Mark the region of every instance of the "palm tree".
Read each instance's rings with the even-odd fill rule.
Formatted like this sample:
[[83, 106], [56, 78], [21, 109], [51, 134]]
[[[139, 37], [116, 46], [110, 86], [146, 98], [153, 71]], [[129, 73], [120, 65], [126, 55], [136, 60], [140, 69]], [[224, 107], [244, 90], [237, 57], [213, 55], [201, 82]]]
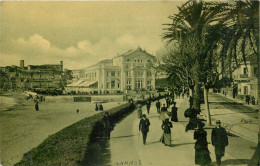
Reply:
[[207, 120], [208, 124], [211, 124], [209, 107], [208, 105], [207, 90], [216, 79], [217, 73], [215, 61], [217, 55], [215, 51], [218, 47], [218, 43], [221, 38], [221, 34], [223, 30], [221, 23], [216, 23], [215, 17], [218, 13], [222, 6], [214, 5], [210, 2], [208, 3], [193, 1], [189, 1], [179, 8], [179, 13], [168, 18], [172, 19], [172, 24], [167, 24], [166, 33], [164, 33], [163, 39], [166, 39], [168, 43], [176, 42], [178, 43], [179, 55], [176, 54], [182, 63], [174, 64], [178, 66], [180, 64], [189, 70], [189, 74], [190, 78], [195, 85], [194, 94], [194, 109], [200, 109], [200, 89], [202, 85], [204, 89], [204, 97], [207, 115]]
[[[242, 54], [241, 56], [246, 66], [246, 61], [248, 54], [246, 54], [246, 50], [251, 47], [251, 52], [257, 55], [257, 60], [259, 63], [259, 1], [249, 0], [240, 0], [233, 3], [222, 4], [223, 11], [218, 14], [218, 18], [223, 24], [223, 26], [227, 28], [226, 35], [222, 43], [223, 47], [222, 52], [225, 58], [228, 54], [228, 59], [233, 59], [237, 62], [239, 55], [238, 50]], [[259, 90], [260, 85], [258, 85], [258, 96], [260, 96], [260, 88]], [[258, 62], [258, 64], [258, 70], [260, 67]], [[258, 102], [260, 105], [259, 98], [258, 98]], [[258, 80], [260, 75], [258, 74]]]

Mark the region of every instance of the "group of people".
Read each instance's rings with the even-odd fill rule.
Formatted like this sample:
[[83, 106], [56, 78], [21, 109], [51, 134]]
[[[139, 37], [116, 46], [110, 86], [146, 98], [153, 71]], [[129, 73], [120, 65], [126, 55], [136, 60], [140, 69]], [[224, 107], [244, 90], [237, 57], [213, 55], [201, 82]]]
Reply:
[[33, 100], [35, 103], [35, 111], [39, 111], [39, 103], [45, 101], [45, 97], [44, 96], [40, 96], [36, 95], [33, 97], [30, 93], [28, 97], [27, 95], [25, 98], [26, 100], [33, 99]]
[[252, 103], [252, 105], [255, 105], [255, 97], [253, 95], [251, 99], [249, 95], [246, 95], [245, 100], [248, 105], [250, 104], [250, 99]]
[[[199, 124], [197, 130], [195, 130], [194, 135], [194, 139], [196, 140], [195, 145], [195, 164], [204, 166], [205, 165], [210, 165], [211, 161], [212, 161], [210, 157], [210, 153], [208, 149], [207, 134], [207, 133], [204, 129], [204, 124]], [[225, 147], [228, 146], [228, 139], [226, 130], [222, 127], [221, 128], [221, 124], [220, 120], [217, 120], [216, 123], [217, 127], [216, 127], [212, 129], [211, 138], [212, 145], [213, 145], [215, 149], [216, 161], [218, 166], [222, 165], [221, 164], [221, 158], [224, 156], [225, 152]]]
[[[212, 161], [210, 156], [210, 152], [208, 148], [207, 133], [204, 129], [205, 123], [197, 123], [195, 127], [193, 125], [191, 130], [195, 130], [193, 138], [196, 140], [194, 148], [195, 150], [195, 164], [204, 166], [206, 165], [210, 165]], [[171, 129], [173, 126], [172, 122], [178, 122], [178, 118], [177, 113], [178, 109], [176, 106], [176, 102], [172, 102], [173, 105], [171, 113], [167, 111], [167, 107], [164, 103], [162, 107], [159, 99], [156, 103], [157, 112], [159, 113], [159, 118], [162, 117], [162, 123], [161, 127], [163, 132], [162, 136], [159, 140], [166, 146], [171, 146]], [[215, 149], [216, 161], [218, 166], [220, 166], [221, 162], [221, 158], [225, 155], [225, 147], [228, 146], [228, 139], [226, 130], [221, 126], [221, 122], [218, 120], [216, 123], [216, 127], [212, 129], [211, 138], [211, 142]], [[138, 118], [140, 118], [139, 126], [139, 130], [142, 134], [143, 142], [144, 146], [146, 143], [147, 135], [149, 131], [149, 128], [151, 124], [149, 120], [146, 115], [142, 113], [142, 106], [140, 103], [137, 107]], [[102, 120], [103, 125], [104, 129], [105, 138], [110, 140], [110, 133], [114, 128], [111, 118], [108, 112], [105, 112], [105, 115]], [[151, 103], [149, 100], [146, 104], [147, 112], [149, 115]], [[195, 115], [185, 115], [191, 117]], [[198, 113], [194, 112], [196, 113], [191, 113], [196, 115]], [[186, 114], [189, 114], [186, 109]], [[196, 111], [191, 109], [190, 109], [190, 111]], [[192, 121], [194, 120], [189, 120]]]
[[[209, 165], [212, 161], [210, 156], [210, 152], [208, 148], [207, 133], [204, 129], [205, 124], [195, 118], [201, 112], [194, 109], [190, 108], [188, 112], [186, 109], [184, 116], [190, 118], [189, 124], [187, 125], [189, 130], [194, 130], [194, 140], [196, 140], [194, 148], [195, 148], [195, 164], [200, 165]], [[176, 102], [173, 101], [173, 105], [172, 110], [170, 116], [168, 114], [167, 107], [164, 103], [162, 107], [159, 99], [156, 103], [157, 112], [161, 115], [158, 116], [165, 117], [162, 121], [162, 126], [163, 134], [160, 140], [165, 146], [171, 146], [171, 129], [173, 126], [171, 121], [170, 123], [170, 117], [172, 122], [178, 122], [178, 118], [177, 113], [178, 109], [176, 106]], [[218, 166], [221, 164], [221, 159], [225, 153], [225, 147], [228, 146], [228, 139], [226, 130], [221, 126], [221, 122], [219, 120], [215, 122], [217, 126], [213, 130], [212, 128], [211, 141], [215, 149], [216, 161]], [[143, 143], [145, 146], [146, 142], [147, 135], [149, 131], [150, 122], [146, 115], [142, 114], [141, 107], [138, 107], [138, 116], [140, 119], [139, 125], [139, 129], [142, 133], [143, 139]], [[186, 129], [187, 131], [187, 126]]]
[[[178, 109], [176, 106], [176, 102], [168, 98], [167, 97], [166, 104], [168, 103], [168, 107], [173, 104], [172, 111], [170, 112], [167, 111], [167, 107], [164, 102], [164, 104], [161, 108], [161, 103], [159, 100], [156, 102], [156, 106], [159, 117], [162, 121], [162, 125], [161, 127], [163, 131], [163, 134], [160, 140], [161, 142], [165, 144], [165, 146], [170, 146], [171, 144], [171, 134], [172, 122], [171, 123], [170, 120], [171, 117], [171, 121], [175, 122], [178, 122], [178, 118], [177, 113]], [[149, 128], [150, 124], [149, 120], [144, 113], [143, 115], [141, 105], [139, 105], [138, 104], [137, 109], [138, 118], [140, 118], [139, 129], [140, 132], [141, 130], [143, 137], [143, 143], [145, 146], [146, 142], [147, 134], [149, 132]], [[152, 103], [148, 100], [146, 104], [147, 108], [147, 113], [149, 114], [151, 104]]]
[[98, 106], [97, 102], [95, 106], [95, 111], [103, 111], [104, 109], [102, 104], [101, 102]]

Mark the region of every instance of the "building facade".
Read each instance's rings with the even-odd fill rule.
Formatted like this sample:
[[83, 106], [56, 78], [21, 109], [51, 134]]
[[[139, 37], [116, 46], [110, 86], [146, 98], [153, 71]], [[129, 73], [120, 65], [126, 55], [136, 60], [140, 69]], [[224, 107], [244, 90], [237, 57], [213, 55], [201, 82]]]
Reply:
[[72, 84], [68, 85], [66, 89], [70, 91], [71, 90], [78, 91], [82, 92], [95, 91], [99, 93], [116, 92], [134, 91], [145, 90], [151, 90], [155, 89], [155, 71], [153, 67], [152, 69], [152, 64], [155, 58], [155, 57], [140, 48], [140, 47], [135, 50], [131, 50], [121, 55], [116, 56], [112, 59], [103, 60], [92, 66], [85, 69], [83, 76], [82, 70], [73, 71], [74, 78], [78, 78]]
[[242, 99], [244, 99], [246, 95], [249, 95], [251, 98], [254, 97], [256, 102], [257, 100], [258, 102], [258, 73], [259, 68], [258, 70], [257, 58], [255, 54], [252, 54], [247, 58], [246, 65], [245, 64], [241, 64], [238, 69], [234, 71], [232, 77], [233, 77], [234, 85], [234, 90], [236, 94], [235, 96], [237, 96]]
[[[1, 72], [4, 72], [8, 78], [8, 80], [12, 80], [10, 82], [6, 84], [6, 89], [14, 88], [29, 89], [35, 89], [40, 88], [44, 89], [49, 88], [60, 88], [66, 86], [61, 84], [65, 83], [66, 85], [66, 80], [64, 80], [63, 74], [64, 76], [63, 69], [63, 63], [64, 62], [60, 61], [60, 64], [56, 64], [36, 65], [31, 65], [25, 66], [24, 64], [24, 60], [20, 60], [20, 66], [11, 66], [1, 67]], [[7, 85], [10, 84], [12, 85]]]

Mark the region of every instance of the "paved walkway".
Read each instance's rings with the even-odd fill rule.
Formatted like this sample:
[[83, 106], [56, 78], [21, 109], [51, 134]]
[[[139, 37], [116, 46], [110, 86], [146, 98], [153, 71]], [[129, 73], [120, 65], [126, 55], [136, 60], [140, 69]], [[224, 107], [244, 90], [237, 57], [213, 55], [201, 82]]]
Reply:
[[[258, 112], [256, 112], [254, 108], [246, 106], [241, 103], [237, 103], [232, 100], [228, 99], [221, 95], [213, 93], [209, 93], [210, 110], [211, 114], [212, 124], [215, 124], [215, 120], [220, 120], [224, 123], [221, 124], [230, 132], [246, 139], [255, 143], [258, 143], [258, 135], [259, 125], [260, 121]], [[201, 105], [202, 111], [203, 114], [206, 115], [204, 105]]]
[[[162, 134], [162, 130], [161, 127], [162, 121], [158, 119], [158, 115], [156, 110], [155, 103], [152, 103], [151, 109], [148, 117], [151, 123], [149, 132], [147, 138], [147, 145], [142, 145], [142, 136], [138, 130], [139, 120], [135, 111], [118, 124], [115, 129], [111, 134], [110, 146], [111, 156], [111, 166], [125, 165], [160, 166], [190, 166], [195, 165], [194, 160], [195, 152], [194, 148], [193, 131], [185, 132], [185, 127], [189, 120], [184, 118], [184, 112], [188, 105], [187, 99], [176, 99], [177, 105], [179, 109], [178, 114], [179, 122], [173, 122], [172, 135], [172, 143], [171, 147], [165, 146], [159, 140]], [[229, 137], [230, 142], [230, 146], [228, 146], [225, 156], [223, 158], [223, 165], [247, 165], [254, 152], [256, 145], [240, 137]], [[213, 165], [215, 165], [215, 158], [213, 146], [209, 144]], [[207, 129], [208, 135], [208, 142], [210, 142], [211, 129]], [[145, 106], [142, 109], [145, 114], [147, 114]], [[161, 100], [162, 103], [165, 103], [165, 100]]]

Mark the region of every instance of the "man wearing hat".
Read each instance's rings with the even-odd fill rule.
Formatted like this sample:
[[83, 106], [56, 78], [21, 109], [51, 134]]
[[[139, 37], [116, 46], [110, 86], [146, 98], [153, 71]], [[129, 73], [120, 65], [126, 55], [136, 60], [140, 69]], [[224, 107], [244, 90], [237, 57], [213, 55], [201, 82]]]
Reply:
[[217, 120], [216, 123], [217, 127], [213, 129], [212, 130], [211, 138], [212, 144], [215, 148], [215, 153], [216, 157], [217, 165], [220, 166], [221, 162], [221, 158], [224, 156], [225, 152], [225, 147], [228, 146], [228, 139], [226, 131], [222, 126], [221, 128], [221, 124], [220, 120]]
[[143, 114], [139, 124], [139, 131], [141, 131], [143, 136], [143, 143], [145, 146], [146, 143], [146, 139], [148, 131], [149, 133], [149, 129], [150, 123], [148, 117], [147, 119], [145, 114]]

